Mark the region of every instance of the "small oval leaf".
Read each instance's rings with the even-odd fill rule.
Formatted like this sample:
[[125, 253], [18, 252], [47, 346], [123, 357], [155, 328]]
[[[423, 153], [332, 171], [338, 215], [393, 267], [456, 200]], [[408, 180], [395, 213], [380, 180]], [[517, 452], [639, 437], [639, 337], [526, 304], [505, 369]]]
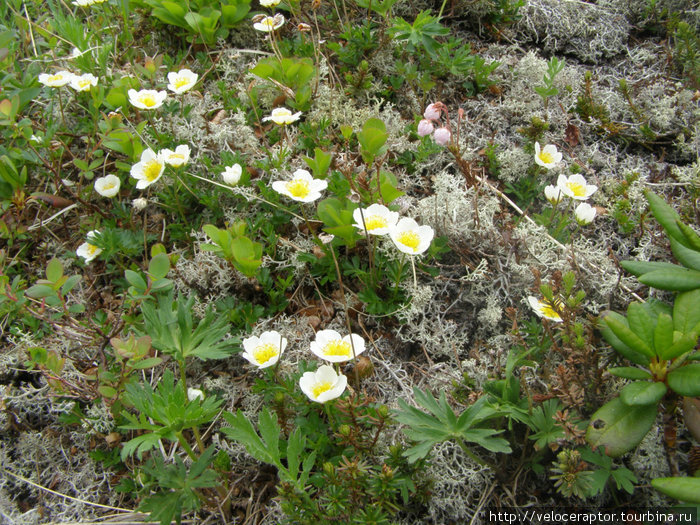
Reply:
[[636, 381], [625, 386], [620, 393], [620, 398], [622, 402], [629, 406], [648, 405], [656, 404], [662, 399], [667, 390], [665, 383], [657, 382]]
[[672, 390], [681, 395], [689, 397], [700, 397], [700, 363], [691, 363], [680, 367], [670, 372], [667, 376], [668, 385]]

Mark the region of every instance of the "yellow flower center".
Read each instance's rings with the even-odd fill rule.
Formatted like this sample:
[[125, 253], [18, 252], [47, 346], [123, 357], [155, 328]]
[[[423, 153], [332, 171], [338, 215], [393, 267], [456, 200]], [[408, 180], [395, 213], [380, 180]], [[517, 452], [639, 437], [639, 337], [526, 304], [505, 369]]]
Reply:
[[420, 244], [420, 238], [416, 232], [410, 231], [400, 233], [396, 239], [402, 244], [410, 248], [415, 252]]
[[350, 343], [346, 341], [339, 340], [335, 340], [328, 343], [324, 346], [323, 351], [324, 355], [329, 356], [343, 356], [347, 357], [352, 355], [352, 348]]
[[150, 94], [142, 94], [139, 99], [140, 102], [145, 106], [150, 108], [156, 105], [156, 100], [154, 96]]
[[540, 311], [545, 317], [557, 319], [561, 319], [560, 315], [555, 311], [551, 304], [546, 301], [540, 301]]
[[260, 22], [268, 29], [266, 30], [273, 30], [275, 25], [275, 21], [273, 17], [268, 17], [264, 19]]
[[152, 182], [157, 179], [161, 172], [162, 165], [156, 160], [152, 160], [147, 162], [144, 168], [144, 178], [149, 181]]
[[321, 382], [314, 385], [311, 389], [311, 390], [315, 398], [317, 398], [323, 393], [331, 389], [333, 385], [329, 382]]
[[304, 198], [308, 196], [310, 192], [309, 185], [308, 181], [301, 179], [296, 179], [287, 183], [287, 189], [291, 195], [297, 198]]
[[552, 163], [554, 159], [553, 155], [549, 152], [541, 151], [539, 155], [540, 160], [544, 163], [547, 164]]
[[387, 225], [387, 221], [384, 217], [377, 215], [373, 215], [365, 220], [365, 225], [367, 230], [370, 231], [380, 228], [385, 228]]
[[48, 77], [48, 82], [58, 82], [62, 80], [63, 79], [63, 75], [59, 74], [55, 74], [57, 75], [52, 75]]
[[257, 346], [253, 352], [254, 357], [260, 365], [267, 363], [271, 359], [278, 355], [278, 348], [274, 345], [270, 343], [262, 344]]
[[174, 82], [174, 86], [179, 89], [180, 88], [189, 84], [190, 82], [189, 78], [184, 77], [180, 77]]
[[97, 246], [93, 245], [88, 243], [87, 250], [89, 256], [94, 256], [98, 249]]
[[78, 84], [81, 89], [83, 89], [87, 87], [91, 84], [90, 80], [86, 79], [82, 79], [78, 81]]
[[104, 192], [105, 191], [113, 189], [116, 185], [116, 184], [108, 182], [106, 184], [105, 182], [102, 188]]
[[586, 189], [585, 185], [580, 183], [574, 182], [567, 182], [567, 186], [576, 197], [586, 197]]

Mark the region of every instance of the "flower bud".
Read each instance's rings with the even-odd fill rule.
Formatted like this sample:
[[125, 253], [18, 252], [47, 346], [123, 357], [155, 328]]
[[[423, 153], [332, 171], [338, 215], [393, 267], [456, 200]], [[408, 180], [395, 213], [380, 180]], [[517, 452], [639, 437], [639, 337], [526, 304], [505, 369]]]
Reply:
[[575, 211], [575, 215], [577, 222], [581, 225], [585, 225], [590, 224], [594, 220], [596, 213], [596, 209], [586, 202], [582, 202], [576, 207]]
[[417, 134], [422, 137], [429, 135], [433, 132], [434, 128], [432, 123], [429, 120], [423, 119], [418, 123]]
[[440, 116], [440, 111], [437, 103], [432, 104], [428, 105], [423, 115], [425, 119], [432, 120], [438, 120]]
[[351, 433], [351, 429], [349, 425], [345, 424], [344, 424], [339, 427], [339, 431], [340, 435], [344, 437], [348, 437]]
[[146, 208], [148, 204], [148, 203], [147, 199], [143, 198], [137, 198], [132, 201], [132, 205], [135, 211], [140, 211]]
[[446, 128], [442, 127], [435, 130], [433, 137], [436, 143], [440, 145], [445, 146], [450, 142], [451, 138], [451, 132]]

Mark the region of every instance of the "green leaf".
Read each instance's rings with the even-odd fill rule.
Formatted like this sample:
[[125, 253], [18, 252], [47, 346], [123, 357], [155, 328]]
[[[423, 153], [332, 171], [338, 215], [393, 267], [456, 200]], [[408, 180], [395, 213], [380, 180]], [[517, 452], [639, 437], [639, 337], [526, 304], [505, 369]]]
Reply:
[[77, 284], [81, 280], [82, 276], [78, 275], [72, 275], [65, 281], [61, 287], [61, 293], [64, 295], [68, 294]]
[[632, 406], [657, 404], [662, 399], [668, 389], [665, 384], [661, 382], [636, 381], [625, 386], [620, 393], [620, 399], [627, 405]]
[[58, 259], [54, 258], [49, 261], [46, 270], [46, 276], [47, 280], [56, 283], [63, 275], [63, 268], [61, 263]]
[[660, 357], [666, 360], [672, 360], [693, 349], [697, 345], [698, 334], [691, 332], [691, 334], [682, 336], [675, 341], [674, 344], [669, 347], [662, 352], [658, 352]]
[[700, 477], [667, 477], [654, 479], [650, 482], [652, 486], [664, 494], [684, 502], [691, 503], [700, 504]]
[[332, 159], [332, 154], [325, 152], [318, 147], [314, 149], [314, 158], [303, 156], [304, 160], [312, 171], [315, 178], [325, 178], [331, 165]]
[[[654, 335], [655, 327], [657, 321], [651, 314], [646, 303], [635, 303], [629, 305], [627, 311], [627, 318], [630, 331], [644, 341], [644, 342], [653, 356]], [[639, 350], [642, 350], [636, 347], [632, 347]], [[629, 345], [629, 341], [624, 341]], [[619, 332], [617, 335], [620, 336]]]
[[663, 357], [664, 352], [673, 345], [674, 333], [674, 329], [673, 320], [671, 316], [667, 314], [660, 314], [657, 318], [657, 322], [654, 331], [654, 337], [653, 344], [656, 354]]
[[98, 388], [98, 392], [103, 396], [107, 398], [112, 398], [116, 396], [118, 391], [114, 388], [110, 386], [106, 385], [100, 385]]
[[169, 259], [167, 255], [162, 253], [154, 256], [149, 263], [148, 273], [153, 281], [156, 281], [163, 278], [167, 276], [170, 268], [170, 263]]
[[677, 295], [674, 302], [673, 311], [674, 330], [686, 334], [691, 333], [700, 323], [700, 289], [681, 293]]
[[671, 237], [670, 242], [672, 251], [677, 260], [686, 267], [695, 270], [700, 270], [700, 251], [695, 250], [687, 247], [682, 244], [675, 239]]
[[617, 337], [622, 342], [636, 352], [647, 356], [650, 358], [654, 356], [654, 352], [645, 341], [644, 341], [633, 332], [627, 324], [626, 319], [621, 316], [614, 316], [609, 313], [604, 316], [604, 322]]
[[628, 260], [619, 262], [621, 266], [630, 273], [638, 277], [642, 275], [653, 271], [670, 269], [672, 270], [681, 268], [680, 266], [672, 263], [664, 262], [636, 261], [638, 260]]
[[138, 273], [132, 270], [125, 270], [125, 277], [127, 281], [139, 292], [144, 292], [147, 288], [147, 284], [144, 278]]
[[282, 468], [279, 453], [279, 437], [281, 430], [278, 424], [276, 415], [265, 406], [259, 416], [259, 424], [263, 438], [259, 436], [251, 422], [240, 409], [235, 415], [228, 412], [224, 413], [223, 418], [232, 426], [221, 428], [227, 437], [243, 444], [250, 455], [260, 461]]
[[616, 367], [608, 369], [608, 372], [615, 376], [627, 379], [634, 380], [642, 380], [651, 379], [652, 377], [651, 373], [645, 370], [639, 368], [633, 367]]
[[679, 228], [683, 233], [685, 237], [688, 242], [687, 246], [693, 250], [700, 251], [700, 236], [690, 227], [682, 222], [678, 219], [676, 223]]
[[41, 284], [37, 284], [30, 287], [25, 293], [26, 296], [37, 299], [40, 299], [48, 297], [55, 296], [56, 294], [55, 290], [51, 286]]
[[[649, 364], [650, 360], [648, 356], [634, 350], [622, 341], [610, 328], [606, 322], [603, 322], [598, 325], [600, 330], [606, 340], [615, 350], [633, 363], [644, 366]], [[603, 320], [608, 319], [616, 319], [621, 323], [626, 323], [626, 318], [615, 312], [609, 311], [603, 314]]]
[[681, 395], [689, 397], [700, 397], [700, 363], [690, 363], [682, 366], [668, 373], [667, 378], [668, 386], [675, 392]]
[[700, 288], [700, 272], [693, 270], [679, 267], [676, 269], [656, 270], [645, 274], [639, 277], [639, 281], [649, 286], [663, 290], [674, 291], [686, 291]]
[[361, 148], [362, 157], [366, 164], [371, 165], [376, 157], [385, 153], [386, 149], [384, 146], [387, 140], [388, 136], [384, 122], [379, 119], [371, 118], [364, 125], [362, 129], [357, 135]]
[[630, 407], [622, 402], [619, 398], [615, 398], [596, 411], [591, 417], [591, 421], [587, 429], [586, 438], [592, 448], [602, 447], [607, 455], [611, 457], [618, 457], [636, 447], [648, 432], [656, 420], [657, 405], [647, 405]]
[[666, 201], [651, 191], [645, 190], [645, 195], [649, 203], [650, 208], [653, 214], [669, 236], [674, 238], [681, 243], [686, 244], [685, 236], [676, 223], [680, 218], [676, 211], [666, 203]]
[[136, 362], [129, 365], [134, 369], [144, 369], [151, 368], [158, 365], [162, 362], [162, 358], [158, 357], [150, 357], [152, 358], [147, 358]]

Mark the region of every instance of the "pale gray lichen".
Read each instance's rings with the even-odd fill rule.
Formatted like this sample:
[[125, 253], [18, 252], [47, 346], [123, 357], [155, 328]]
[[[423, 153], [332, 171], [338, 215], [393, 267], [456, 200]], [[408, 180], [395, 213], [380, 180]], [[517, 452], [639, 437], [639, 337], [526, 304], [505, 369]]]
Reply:
[[520, 39], [532, 41], [542, 46], [546, 51], [564, 54], [572, 54], [584, 62], [597, 63], [603, 59], [619, 54], [624, 50], [629, 36], [630, 26], [623, 10], [613, 5], [602, 6], [577, 0], [529, 0], [521, 10], [522, 18], [516, 23], [515, 28]]

